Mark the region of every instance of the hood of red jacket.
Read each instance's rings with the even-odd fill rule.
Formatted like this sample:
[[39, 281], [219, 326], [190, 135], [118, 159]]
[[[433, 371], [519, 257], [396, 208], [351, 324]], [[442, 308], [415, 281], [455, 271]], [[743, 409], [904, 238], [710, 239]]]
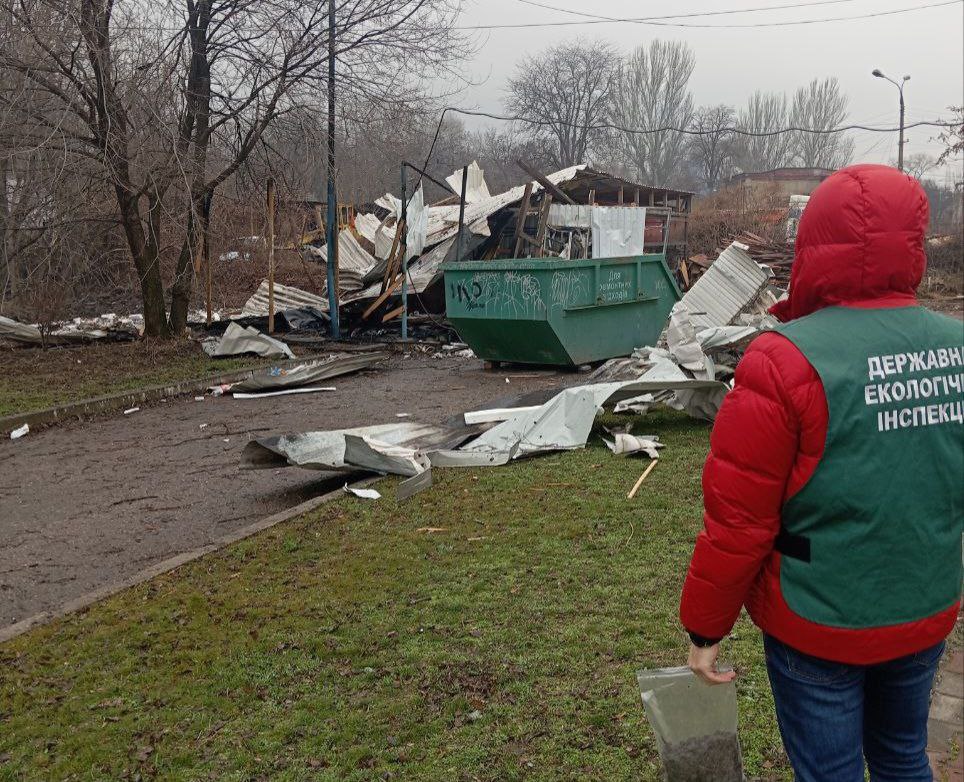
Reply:
[[774, 306], [770, 311], [783, 322], [798, 318], [828, 306], [871, 304], [877, 301], [913, 300], [925, 268], [924, 237], [929, 215], [928, 201], [923, 189], [915, 179], [888, 166], [861, 164], [836, 171], [814, 190], [800, 220], [790, 281], [790, 297]]

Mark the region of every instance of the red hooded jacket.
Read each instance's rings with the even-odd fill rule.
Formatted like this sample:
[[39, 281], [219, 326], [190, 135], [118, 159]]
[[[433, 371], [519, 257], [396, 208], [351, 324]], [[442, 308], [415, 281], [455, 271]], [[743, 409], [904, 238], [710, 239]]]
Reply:
[[[807, 483], [821, 458], [828, 430], [828, 406], [819, 375], [793, 343], [777, 333], [765, 333], [753, 341], [737, 368], [735, 385], [718, 414], [711, 438], [711, 450], [703, 472], [704, 530], [699, 534], [682, 595], [680, 619], [690, 633], [710, 640], [726, 637], [744, 605], [759, 628], [804, 653], [845, 663], [872, 664], [910, 654], [936, 644], [952, 630], [960, 604], [916, 622], [865, 629], [849, 629], [819, 625], [793, 613], [782, 596], [780, 582], [781, 555], [774, 550], [783, 504]], [[921, 186], [912, 178], [884, 165], [855, 165], [834, 173], [814, 191], [800, 222], [788, 299], [773, 307], [773, 315], [786, 322], [829, 306], [880, 308], [913, 306], [926, 262], [923, 245], [929, 205]]]

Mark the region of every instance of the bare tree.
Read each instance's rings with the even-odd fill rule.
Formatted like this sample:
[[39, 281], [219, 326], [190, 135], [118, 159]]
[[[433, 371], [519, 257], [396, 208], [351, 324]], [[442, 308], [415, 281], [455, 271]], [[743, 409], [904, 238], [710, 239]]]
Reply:
[[[631, 130], [642, 129], [685, 128], [693, 118], [693, 101], [688, 89], [688, 83], [695, 66], [695, 57], [687, 45], [681, 42], [666, 42], [655, 40], [650, 45], [637, 47], [619, 69], [613, 101], [612, 124]], [[682, 179], [685, 160], [686, 136], [677, 130], [660, 130], [650, 133], [630, 133], [617, 130], [615, 134], [627, 164], [644, 183], [660, 186], [675, 184]]]
[[508, 84], [507, 109], [515, 115], [524, 118], [520, 125], [524, 134], [550, 146], [553, 163], [560, 167], [586, 162], [594, 146], [605, 134], [598, 126], [604, 122], [609, 112], [616, 58], [615, 50], [608, 42], [577, 40], [556, 45], [537, 55], [524, 58]]
[[796, 132], [792, 134], [794, 160], [799, 166], [835, 169], [847, 165], [853, 157], [854, 142], [842, 132], [832, 133], [827, 132], [847, 121], [849, 99], [841, 90], [837, 79], [832, 77], [822, 80], [815, 79], [807, 85], [796, 90], [789, 116], [789, 124], [793, 127], [806, 129], [813, 132]]
[[[322, 63], [329, 39], [327, 5], [287, 0], [126, 0], [0, 0], [0, 24], [21, 34], [22, 46], [0, 50], [0, 105], [34, 133], [25, 143], [62, 148], [70, 168], [80, 161], [92, 162], [114, 196], [117, 214], [141, 288], [146, 336], [182, 334], [189, 306], [204, 203], [266, 144], [270, 128], [312, 112], [323, 77]], [[459, 0], [345, 0], [337, 9], [336, 47], [342, 72], [353, 71], [343, 85], [349, 101], [396, 100], [409, 84], [390, 63], [404, 59], [412, 79], [424, 70], [443, 70], [457, 47], [454, 26]], [[179, 247], [170, 290], [170, 316], [166, 312], [162, 270], [163, 252], [168, 241]], [[5, 89], [12, 75], [22, 80], [27, 95]]]
[[471, 140], [475, 156], [485, 172], [486, 179], [492, 192], [501, 192], [529, 178], [519, 167], [516, 161], [524, 160], [543, 170], [553, 167], [553, 162], [544, 146], [531, 138], [521, 137], [510, 129], [490, 129], [475, 133]]
[[937, 164], [942, 165], [964, 152], [964, 106], [949, 107], [956, 116], [951, 127], [946, 129], [939, 134], [936, 139], [944, 143], [945, 148], [938, 157]]
[[725, 104], [709, 107], [702, 107], [695, 113], [691, 128], [700, 134], [692, 136], [689, 142], [689, 154], [701, 185], [707, 192], [713, 192], [718, 189], [722, 181], [732, 173], [734, 166], [734, 159], [737, 149], [733, 130], [735, 119], [735, 111]]
[[[937, 159], [925, 153], [915, 153], [904, 158], [904, 172], [918, 180], [922, 180], [926, 174], [938, 165]], [[890, 165], [897, 168], [897, 161], [891, 161]]]
[[[790, 133], [769, 135], [742, 136], [738, 145], [737, 160], [739, 167], [745, 172], [763, 172], [790, 165], [792, 160]], [[737, 124], [739, 129], [750, 133], [767, 134], [786, 128], [788, 117], [786, 95], [756, 91], [750, 97], [746, 105], [740, 113]]]

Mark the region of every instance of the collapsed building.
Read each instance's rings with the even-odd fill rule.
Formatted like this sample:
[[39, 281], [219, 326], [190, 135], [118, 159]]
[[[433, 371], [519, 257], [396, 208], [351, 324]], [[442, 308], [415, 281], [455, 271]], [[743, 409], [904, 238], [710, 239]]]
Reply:
[[[453, 173], [445, 182], [452, 194], [437, 203], [427, 204], [420, 184], [406, 204], [389, 192], [366, 208], [354, 209], [338, 236], [336, 271], [341, 320], [351, 330], [368, 329], [400, 317], [404, 311], [440, 316], [445, 313], [443, 266], [448, 262], [539, 258], [567, 260], [660, 254], [673, 268], [687, 253], [687, 224], [693, 193], [640, 184], [580, 165], [545, 175], [525, 165], [530, 181], [498, 194], [491, 194], [477, 162]], [[306, 233], [302, 246], [303, 255], [325, 267], [328, 258], [321, 231]], [[267, 280], [245, 306], [245, 314], [254, 315], [266, 312]], [[327, 290], [311, 298], [311, 306], [327, 313]]]

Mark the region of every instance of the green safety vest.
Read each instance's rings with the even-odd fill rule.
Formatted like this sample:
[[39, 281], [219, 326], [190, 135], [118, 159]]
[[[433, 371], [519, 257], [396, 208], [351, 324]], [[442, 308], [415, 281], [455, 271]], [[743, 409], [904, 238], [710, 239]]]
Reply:
[[822, 379], [830, 416], [824, 453], [810, 480], [782, 508], [782, 528], [775, 547], [782, 553], [780, 572], [782, 594], [789, 607], [803, 618], [829, 627], [872, 628], [919, 620], [951, 607], [960, 597], [962, 573], [961, 545], [964, 513], [964, 324], [917, 306], [893, 309], [826, 308], [776, 328], [801, 351]]

